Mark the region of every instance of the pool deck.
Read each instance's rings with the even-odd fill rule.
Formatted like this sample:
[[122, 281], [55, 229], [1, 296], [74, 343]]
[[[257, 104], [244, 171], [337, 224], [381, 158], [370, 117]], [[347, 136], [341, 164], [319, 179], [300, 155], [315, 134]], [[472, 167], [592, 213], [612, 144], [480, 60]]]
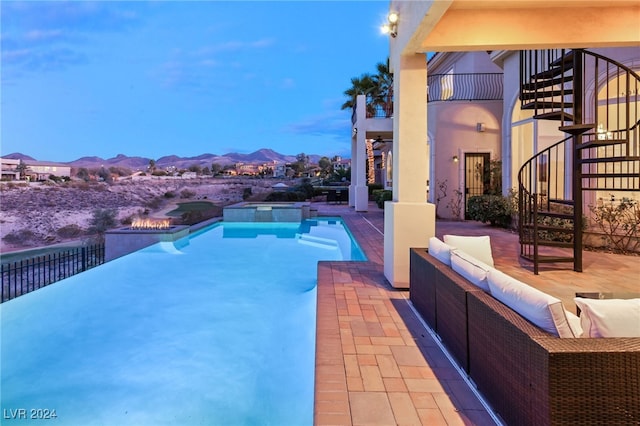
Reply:
[[[368, 262], [320, 262], [318, 268], [318, 303], [314, 424], [319, 425], [494, 425], [499, 422], [452, 363], [437, 340], [415, 312], [409, 300], [409, 291], [392, 287], [383, 275], [383, 210], [370, 203], [368, 212], [356, 212], [348, 206], [313, 203], [320, 216], [342, 216], [367, 256]], [[573, 272], [568, 264], [541, 267], [540, 275], [534, 275], [530, 263], [519, 260], [518, 234], [473, 222], [437, 221], [435, 234], [440, 237], [445, 234], [472, 235], [490, 235], [494, 261], [497, 268], [525, 282], [562, 299], [568, 310], [576, 309], [572, 297], [576, 291], [639, 291], [640, 257], [591, 252], [584, 252], [583, 273]]]

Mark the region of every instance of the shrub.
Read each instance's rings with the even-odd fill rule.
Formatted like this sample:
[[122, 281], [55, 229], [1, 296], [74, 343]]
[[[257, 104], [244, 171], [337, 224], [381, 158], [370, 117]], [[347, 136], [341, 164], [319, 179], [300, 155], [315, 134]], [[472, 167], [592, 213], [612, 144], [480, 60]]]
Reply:
[[20, 245], [25, 245], [33, 239], [35, 238], [35, 234], [31, 230], [27, 229], [21, 229], [19, 230], [13, 231], [7, 234], [2, 238], [5, 242], [9, 244]]
[[454, 191], [454, 195], [449, 201], [447, 205], [451, 210], [452, 215], [453, 219], [460, 220], [461, 218], [463, 193], [456, 189]]
[[132, 214], [123, 218], [120, 220], [120, 224], [125, 225], [131, 225], [136, 217], [142, 215], [142, 213], [141, 213], [138, 215]]
[[207, 210], [201, 210], [195, 211], [191, 210], [183, 213], [180, 218], [180, 224], [187, 225], [193, 225], [198, 223], [212, 218], [222, 216], [222, 209], [218, 206]]
[[78, 182], [73, 182], [71, 186], [73, 188], [84, 191], [87, 191], [91, 189], [91, 187], [89, 183], [85, 181], [82, 181]]
[[180, 193], [180, 197], [184, 199], [189, 199], [195, 197], [196, 193], [197, 192], [187, 189], [183, 189]]
[[[572, 233], [557, 231], [555, 230], [539, 229], [538, 234], [540, 240], [546, 241], [569, 242], [573, 242], [573, 235]], [[559, 218], [546, 216], [538, 216], [537, 224], [543, 226], [547, 226], [557, 228], [570, 229], [574, 228], [572, 219]]]
[[270, 193], [265, 199], [265, 201], [272, 202], [286, 202], [301, 201], [305, 201], [306, 197], [306, 193], [295, 191], [290, 191], [278, 191]]
[[148, 209], [154, 210], [159, 208], [162, 204], [162, 197], [157, 196], [159, 197], [154, 197], [146, 202], [145, 205]]
[[252, 194], [252, 189], [251, 187], [247, 187], [243, 189], [243, 193], [242, 198], [243, 200], [247, 200]]
[[438, 181], [437, 179], [436, 183], [438, 190], [436, 194], [436, 204], [435, 202], [436, 209], [435, 207], [436, 218], [440, 218], [439, 211], [440, 202], [447, 197], [447, 188], [448, 186], [447, 179], [443, 180], [445, 181]]
[[315, 194], [315, 190], [312, 184], [306, 182], [291, 188], [290, 191], [294, 192], [303, 193], [302, 198], [297, 201], [302, 201], [313, 198], [314, 194]]
[[371, 201], [375, 201], [374, 191], [375, 192], [384, 189], [383, 184], [372, 183], [371, 184], [367, 184], [368, 190], [368, 199]]
[[489, 223], [493, 226], [498, 226], [506, 228], [510, 226], [512, 214], [512, 207], [509, 199], [500, 195], [483, 195], [479, 196], [473, 196], [469, 198], [467, 206], [469, 219], [479, 221], [483, 223]]
[[619, 252], [623, 254], [636, 251], [640, 245], [640, 207], [636, 201], [626, 197], [617, 202], [612, 198], [610, 202], [604, 202], [601, 198], [596, 205], [589, 207], [593, 215], [593, 219], [604, 234], [603, 238], [607, 244]]
[[89, 222], [90, 226], [88, 230], [89, 234], [102, 234], [107, 230], [116, 226], [117, 224], [116, 218], [117, 216], [117, 211], [114, 209], [95, 209], [93, 212], [93, 216]]
[[173, 198], [176, 196], [174, 192], [172, 191], [168, 191], [164, 193], [164, 197], [168, 199]]
[[387, 190], [381, 189], [383, 190], [374, 190], [372, 194], [378, 207], [382, 209], [384, 209], [384, 207], [385, 201], [389, 201], [393, 199], [392, 192], [391, 190]]
[[62, 238], [78, 238], [84, 234], [84, 230], [79, 226], [75, 224], [70, 224], [57, 229], [57, 235]]
[[66, 176], [57, 176], [52, 174], [50, 175], [49, 176], [49, 180], [53, 181], [57, 183], [66, 182], [70, 181], [70, 177]]

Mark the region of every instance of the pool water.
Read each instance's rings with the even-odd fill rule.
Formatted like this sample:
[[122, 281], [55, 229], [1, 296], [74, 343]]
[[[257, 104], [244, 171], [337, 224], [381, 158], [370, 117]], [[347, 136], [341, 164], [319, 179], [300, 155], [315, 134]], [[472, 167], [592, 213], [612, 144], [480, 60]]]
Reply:
[[[221, 223], [175, 243], [160, 243], [0, 305], [0, 317], [2, 321], [0, 410], [2, 424], [43, 423], [29, 416], [55, 412], [55, 424], [86, 425], [245, 425], [249, 424], [312, 425], [313, 417], [317, 261], [322, 260], [364, 260], [364, 256], [340, 220], [313, 220], [300, 224], [280, 223], [258, 224]], [[23, 408], [28, 419], [20, 418]]]

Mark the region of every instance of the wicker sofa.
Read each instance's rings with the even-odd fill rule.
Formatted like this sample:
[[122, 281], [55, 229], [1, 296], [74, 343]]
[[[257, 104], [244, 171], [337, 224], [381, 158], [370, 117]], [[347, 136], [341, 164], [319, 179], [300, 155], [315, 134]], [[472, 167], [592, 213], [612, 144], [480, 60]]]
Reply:
[[481, 289], [475, 286], [430, 254], [426, 248], [412, 248], [410, 255], [410, 299], [427, 324], [437, 333], [446, 347], [475, 384], [482, 395], [506, 424], [521, 425], [640, 425], [640, 338], [559, 338], [537, 327]]

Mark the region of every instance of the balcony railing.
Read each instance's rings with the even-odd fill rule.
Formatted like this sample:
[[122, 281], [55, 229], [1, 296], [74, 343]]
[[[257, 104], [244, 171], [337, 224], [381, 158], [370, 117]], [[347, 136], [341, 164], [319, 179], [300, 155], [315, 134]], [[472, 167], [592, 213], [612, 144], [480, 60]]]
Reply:
[[503, 100], [503, 73], [463, 73], [461, 74], [438, 74], [428, 75], [427, 83], [428, 85], [428, 102], [439, 101], [459, 101], [488, 100]]
[[[485, 100], [503, 100], [503, 73], [462, 73], [460, 74], [438, 74], [428, 75], [427, 85], [428, 97], [428, 102], [439, 101], [462, 101]], [[367, 104], [366, 111], [366, 118], [389, 118], [393, 117], [393, 102], [391, 101], [385, 104], [375, 104], [371, 96], [367, 95], [366, 100]], [[353, 109], [352, 114], [352, 123], [356, 123], [356, 105]]]
[[[366, 118], [389, 118], [393, 117], [393, 101], [391, 100], [386, 104], [383, 105], [374, 103], [373, 97], [367, 94], [366, 99]], [[352, 123], [355, 123], [357, 118], [356, 116], [357, 104], [352, 111]]]
[[366, 118], [391, 118], [393, 115], [393, 105], [392, 101], [387, 104], [382, 105], [369, 102], [369, 98], [366, 98], [368, 102], [366, 112]]

